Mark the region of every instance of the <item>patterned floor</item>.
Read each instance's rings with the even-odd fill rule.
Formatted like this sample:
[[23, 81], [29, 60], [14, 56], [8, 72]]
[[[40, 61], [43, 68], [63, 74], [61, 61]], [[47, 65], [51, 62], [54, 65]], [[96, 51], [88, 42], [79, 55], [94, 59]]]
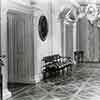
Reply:
[[100, 64], [82, 64], [75, 67], [78, 67], [74, 69], [73, 73], [68, 75], [60, 76], [56, 79], [48, 80], [45, 82], [41, 81], [41, 82], [35, 85], [31, 86], [30, 86], [22, 91], [18, 93], [8, 100], [100, 100]]
[[14, 96], [25, 90], [30, 87], [34, 85], [24, 84], [20, 84], [16, 83], [18, 84], [9, 84], [8, 86], [9, 92], [10, 90], [13, 96]]

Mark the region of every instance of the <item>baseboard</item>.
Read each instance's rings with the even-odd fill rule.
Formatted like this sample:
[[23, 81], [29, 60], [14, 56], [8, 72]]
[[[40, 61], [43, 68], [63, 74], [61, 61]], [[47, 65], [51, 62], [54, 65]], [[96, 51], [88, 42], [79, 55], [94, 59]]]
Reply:
[[35, 82], [35, 80], [33, 78], [31, 81], [19, 80], [9, 80], [8, 83], [11, 84], [34, 84]]

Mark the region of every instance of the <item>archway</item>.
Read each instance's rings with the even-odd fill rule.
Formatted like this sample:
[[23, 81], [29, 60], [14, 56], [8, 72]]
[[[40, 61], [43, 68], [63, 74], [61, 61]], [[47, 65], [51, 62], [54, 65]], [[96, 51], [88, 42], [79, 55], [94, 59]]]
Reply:
[[74, 52], [76, 51], [77, 47], [77, 39], [76, 35], [77, 31], [77, 27], [76, 14], [76, 9], [74, 7], [68, 8], [64, 7], [66, 8], [62, 8], [64, 9], [60, 12], [59, 16], [61, 27], [61, 35], [62, 37], [61, 38], [62, 42], [61, 40], [62, 44], [61, 42], [62, 46], [62, 55], [65, 56], [69, 56], [73, 58], [74, 61]]

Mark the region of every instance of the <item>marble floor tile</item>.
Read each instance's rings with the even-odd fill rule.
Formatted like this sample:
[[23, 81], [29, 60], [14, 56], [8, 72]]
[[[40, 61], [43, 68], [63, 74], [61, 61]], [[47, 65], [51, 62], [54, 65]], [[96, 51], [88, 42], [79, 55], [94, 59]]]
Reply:
[[73, 100], [82, 100], [82, 99], [78, 97], [74, 97], [74, 98], [71, 99]]
[[100, 87], [92, 86], [92, 85], [89, 87], [86, 86], [85, 89], [87, 92], [90, 92], [96, 95], [100, 95]]
[[38, 87], [35, 87], [33, 88], [28, 91], [26, 91], [28, 95], [30, 95], [35, 98], [36, 98], [36, 100], [46, 95], [46, 92], [42, 90], [42, 89]]
[[100, 68], [100, 64], [78, 64], [80, 65], [76, 65], [74, 69], [72, 74], [63, 76], [59, 76], [59, 77], [55, 79], [56, 78], [45, 80], [47, 81], [42, 81], [35, 85], [31, 85], [30, 88], [27, 88], [15, 95], [10, 98], [9, 100], [100, 100]]
[[64, 90], [60, 88], [56, 88], [53, 92], [52, 90], [52, 94], [57, 97], [60, 98], [64, 97], [69, 96], [69, 93], [66, 91], [62, 91]]
[[93, 81], [89, 81], [88, 83], [92, 85], [90, 86], [94, 86], [100, 88], [100, 81], [95, 81], [97, 80]]
[[78, 90], [79, 89], [76, 85], [75, 87], [72, 83], [72, 85], [67, 85], [62, 87], [63, 91], [64, 91], [70, 95], [74, 95]]
[[49, 95], [48, 95], [43, 98], [39, 100], [61, 100], [59, 98], [53, 97]]

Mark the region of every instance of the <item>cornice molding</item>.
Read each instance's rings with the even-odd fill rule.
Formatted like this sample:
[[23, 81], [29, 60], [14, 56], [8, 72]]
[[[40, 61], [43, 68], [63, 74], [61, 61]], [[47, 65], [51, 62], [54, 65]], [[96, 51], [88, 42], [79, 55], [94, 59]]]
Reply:
[[26, 13], [31, 14], [33, 13], [33, 11], [32, 6], [30, 5], [26, 5], [18, 3], [14, 1], [9, 1], [7, 4], [8, 11], [11, 10], [13, 10], [25, 13], [28, 14]]
[[87, 6], [89, 4], [97, 4], [95, 5], [100, 6], [100, 2], [98, 2], [94, 3], [90, 1], [88, 2], [80, 2], [78, 3], [82, 6]]

